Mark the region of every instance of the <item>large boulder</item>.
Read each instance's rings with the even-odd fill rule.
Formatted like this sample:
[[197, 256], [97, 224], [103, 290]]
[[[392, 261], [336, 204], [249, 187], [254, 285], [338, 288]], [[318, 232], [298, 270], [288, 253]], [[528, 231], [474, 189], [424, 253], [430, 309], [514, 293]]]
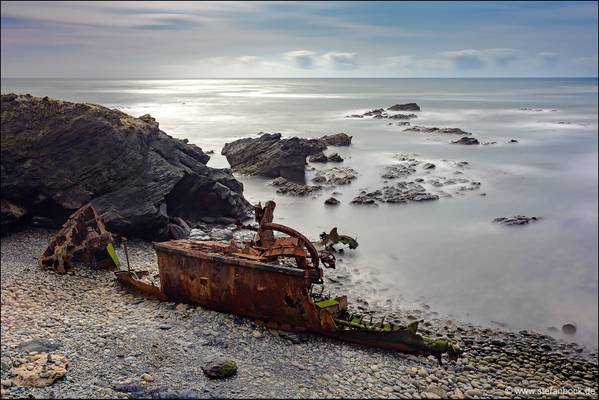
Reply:
[[344, 133], [336, 133], [338, 134], [328, 135], [323, 136], [319, 139], [322, 141], [327, 145], [330, 146], [350, 146], [352, 137]]
[[168, 135], [159, 129], [156, 121], [148, 115], [138, 118], [94, 104], [74, 103], [25, 95], [6, 94], [1, 96], [1, 176], [2, 224], [14, 224], [16, 219], [26, 221], [34, 216], [50, 217], [59, 227], [73, 211], [91, 201], [112, 232], [155, 240], [167, 239], [169, 230], [169, 223], [175, 216], [194, 223], [204, 217], [230, 217], [241, 219], [246, 217], [251, 207], [242, 194], [243, 188], [228, 169], [216, 169], [205, 166], [209, 158], [199, 147]]
[[325, 143], [318, 139], [306, 139], [294, 137], [289, 139], [282, 139], [280, 133], [266, 133], [257, 138], [244, 138], [225, 144], [221, 152], [227, 159], [233, 170], [240, 173], [251, 175], [257, 175], [275, 178], [280, 176], [292, 180], [304, 182], [305, 178], [306, 157], [320, 152], [327, 147]]
[[396, 104], [388, 108], [388, 110], [393, 111], [419, 111], [421, 110], [418, 104], [414, 103], [406, 103], [404, 104]]

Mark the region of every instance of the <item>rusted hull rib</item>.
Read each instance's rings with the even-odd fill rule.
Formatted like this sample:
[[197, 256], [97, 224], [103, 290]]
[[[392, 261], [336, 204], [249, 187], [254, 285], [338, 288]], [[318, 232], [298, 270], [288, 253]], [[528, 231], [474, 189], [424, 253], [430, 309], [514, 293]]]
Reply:
[[132, 288], [141, 292], [148, 296], [164, 301], [168, 301], [168, 299], [162, 292], [160, 287], [146, 283], [136, 277], [134, 273], [123, 270], [115, 271], [115, 273], [117, 280], [126, 286]]

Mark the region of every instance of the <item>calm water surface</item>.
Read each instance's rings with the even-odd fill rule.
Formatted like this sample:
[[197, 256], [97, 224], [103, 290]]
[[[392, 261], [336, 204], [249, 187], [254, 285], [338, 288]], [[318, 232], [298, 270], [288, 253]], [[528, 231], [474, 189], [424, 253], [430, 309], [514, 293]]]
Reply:
[[[218, 154], [224, 143], [262, 131], [281, 132], [286, 136], [314, 137], [342, 131], [354, 136], [351, 148], [335, 148], [346, 160], [343, 164], [359, 171], [359, 179], [348, 186], [337, 188], [342, 205], [329, 209], [322, 204], [327, 192], [315, 198], [279, 197], [264, 179], [239, 176], [249, 201], [274, 199], [277, 203], [276, 219], [314, 237], [336, 225], [341, 233], [357, 236], [360, 246], [356, 252], [344, 255], [344, 260], [381, 277], [381, 292], [369, 293], [372, 299], [401, 295], [406, 303], [427, 304], [442, 315], [491, 326], [491, 321], [501, 321], [513, 330], [532, 329], [548, 333], [547, 327], [574, 320], [579, 328], [576, 335], [566, 339], [597, 347], [598, 301], [597, 229], [598, 225], [597, 126], [597, 79], [284, 79], [278, 80], [2, 80], [2, 92], [15, 92], [102, 104], [138, 116], [149, 112], [169, 135], [187, 138], [205, 150], [216, 150], [209, 166], [228, 167], [226, 159]], [[383, 186], [380, 176], [383, 167], [395, 162], [395, 153], [416, 153], [418, 158], [442, 165], [442, 160], [469, 161], [467, 176], [482, 183], [481, 190], [433, 202], [359, 207], [348, 203], [363, 188], [374, 190]], [[482, 141], [497, 141], [493, 146], [460, 146], [448, 144], [449, 138], [434, 140], [418, 134], [407, 134], [383, 120], [343, 118], [348, 114], [405, 102], [417, 102], [422, 108], [416, 125], [463, 128]], [[493, 218], [519, 214], [542, 217], [541, 222], [523, 227], [504, 227], [491, 223]], [[543, 108], [540, 112], [519, 111], [520, 107]], [[519, 144], [505, 144], [514, 137]]]

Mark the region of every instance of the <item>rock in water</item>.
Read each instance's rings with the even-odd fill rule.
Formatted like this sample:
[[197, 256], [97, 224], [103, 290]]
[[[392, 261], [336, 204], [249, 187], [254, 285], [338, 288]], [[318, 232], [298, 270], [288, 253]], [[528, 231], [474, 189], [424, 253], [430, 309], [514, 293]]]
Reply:
[[220, 357], [209, 361], [206, 365], [202, 367], [203, 372], [209, 377], [215, 379], [219, 379], [226, 378], [233, 375], [237, 372], [237, 365], [235, 361], [227, 358]]
[[352, 137], [344, 133], [336, 133], [338, 134], [330, 135], [326, 135], [320, 138], [321, 142], [322, 140], [326, 145], [331, 146], [350, 146]]
[[320, 152], [310, 156], [308, 159], [309, 162], [316, 163], [324, 163], [328, 162], [328, 157], [322, 152]]
[[459, 139], [450, 143], [454, 144], [471, 145], [476, 145], [480, 144], [478, 140], [476, 138], [470, 137], [463, 137]]
[[342, 162], [345, 160], [337, 153], [333, 153], [327, 157], [327, 160], [330, 162]]
[[577, 329], [576, 324], [573, 322], [568, 322], [562, 326], [562, 332], [569, 335], [573, 335], [576, 333]]
[[510, 217], [498, 217], [493, 220], [493, 222], [498, 223], [505, 225], [511, 226], [518, 225], [524, 225], [533, 222], [538, 221], [540, 217], [529, 217], [521, 215], [517, 215]]
[[471, 133], [463, 130], [459, 128], [447, 128], [429, 127], [419, 126], [415, 125], [408, 128], [404, 129], [404, 131], [408, 131], [424, 133], [441, 134], [446, 134], [467, 135], [471, 135]]
[[340, 201], [333, 197], [329, 197], [329, 198], [325, 200], [324, 204], [329, 205], [337, 205], [341, 202]]
[[388, 108], [387, 110], [394, 111], [419, 111], [421, 110], [419, 106], [415, 103], [407, 103], [405, 104], [396, 104]]
[[[25, 95], [7, 94], [1, 96], [1, 167], [2, 223], [16, 219], [24, 220], [33, 215], [51, 218], [59, 227], [72, 212], [90, 201], [102, 216], [108, 227], [113, 232], [155, 240], [162, 240], [168, 237], [169, 217], [180, 217], [188, 221], [196, 221], [205, 216], [245, 218], [251, 207], [242, 194], [243, 188], [228, 169], [216, 169], [205, 166], [209, 158], [199, 147], [168, 135], [158, 128], [158, 123], [150, 116], [135, 118], [120, 111], [92, 104], [74, 103]], [[20, 208], [26, 213], [18, 218]]]
[[258, 175], [275, 178], [280, 176], [291, 180], [304, 181], [305, 177], [305, 171], [306, 157], [320, 152], [326, 149], [326, 144], [319, 139], [304, 139], [295, 137], [288, 139], [282, 139], [280, 133], [270, 134], [266, 133], [258, 138], [244, 138], [225, 144], [221, 152], [226, 158], [234, 171], [250, 175]]

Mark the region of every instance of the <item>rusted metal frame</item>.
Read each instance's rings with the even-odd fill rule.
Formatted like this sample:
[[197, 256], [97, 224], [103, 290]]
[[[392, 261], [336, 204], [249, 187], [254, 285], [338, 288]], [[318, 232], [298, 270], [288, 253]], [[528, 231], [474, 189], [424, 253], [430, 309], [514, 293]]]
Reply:
[[170, 242], [154, 242], [153, 245], [155, 249], [168, 253], [201, 258], [233, 265], [237, 265], [254, 269], [273, 271], [280, 273], [296, 276], [304, 276], [304, 271], [297, 268], [293, 268], [254, 261], [240, 259], [234, 257], [203, 253], [203, 252], [196, 250], [181, 249], [174, 246], [170, 243], [175, 243], [179, 241], [172, 241]]
[[[43, 269], [52, 268], [58, 273], [70, 272], [74, 270], [76, 261], [82, 257], [84, 252], [89, 262], [94, 261], [89, 258], [94, 257], [88, 245], [88, 227], [92, 226], [97, 240], [109, 234], [101, 218], [91, 204], [87, 204], [72, 214], [54, 237], [38, 261], [38, 265]], [[114, 267], [114, 263], [109, 262], [100, 264], [100, 266]]]

